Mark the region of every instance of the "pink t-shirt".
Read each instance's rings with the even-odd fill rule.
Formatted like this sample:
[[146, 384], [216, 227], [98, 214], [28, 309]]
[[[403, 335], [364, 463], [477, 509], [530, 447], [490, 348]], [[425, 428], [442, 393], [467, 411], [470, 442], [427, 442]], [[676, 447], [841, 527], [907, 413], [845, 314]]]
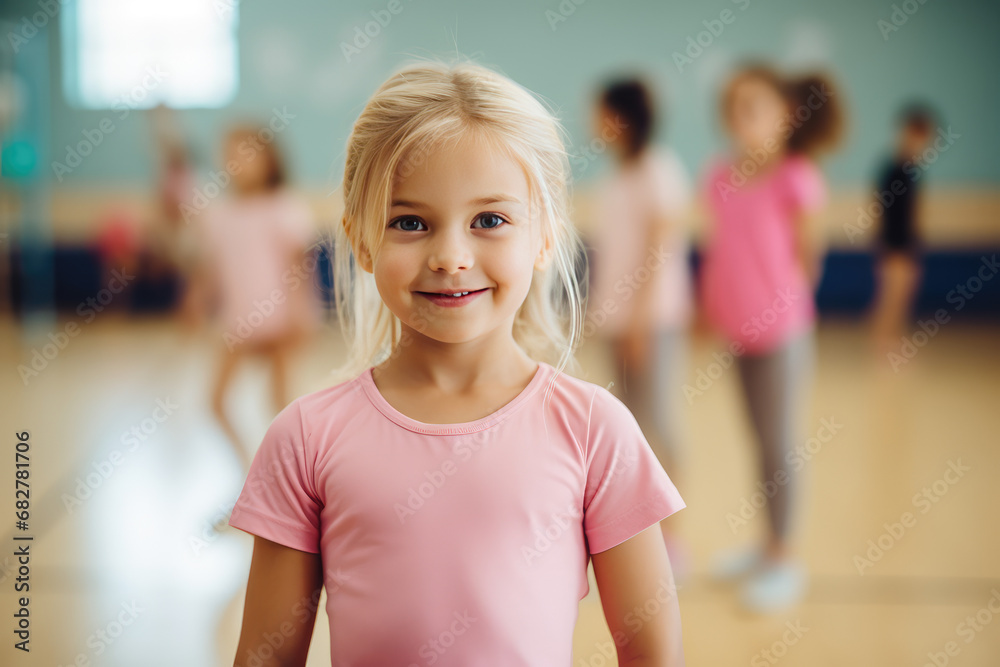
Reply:
[[230, 346], [247, 341], [261, 342], [286, 334], [292, 330], [311, 331], [319, 324], [319, 303], [313, 286], [315, 262], [299, 256], [313, 242], [316, 235], [312, 211], [306, 201], [288, 190], [274, 193], [222, 199], [212, 203], [198, 219], [205, 244], [205, 256], [217, 280], [221, 294], [221, 324]]
[[[666, 148], [656, 147], [646, 151], [637, 163], [617, 170], [600, 184], [597, 191], [596, 228], [593, 239], [593, 282], [588, 304], [587, 328], [602, 337], [615, 337], [627, 329], [635, 301], [634, 293], [637, 286], [652, 288], [652, 322], [655, 330], [675, 329], [687, 326], [692, 312], [691, 280], [688, 265], [688, 244], [684, 218], [690, 202], [690, 181], [682, 164], [673, 152]], [[670, 223], [669, 235], [662, 247], [651, 248], [648, 241], [651, 223], [659, 217], [666, 217]]]
[[473, 667], [479, 665], [571, 666], [572, 643], [579, 602], [589, 591], [587, 572], [590, 555], [613, 547], [686, 506], [626, 406], [605, 388], [561, 373], [556, 379], [547, 405], [542, 402], [555, 368], [543, 361], [527, 387], [506, 405], [487, 417], [467, 423], [425, 424], [400, 413], [381, 396], [368, 369], [355, 378], [296, 399], [274, 419], [256, 455], [230, 520], [232, 526], [299, 550], [322, 554], [330, 629], [332, 666], [428, 665]]
[[811, 160], [803, 156], [789, 156], [758, 180], [742, 183], [739, 172], [728, 159], [717, 159], [711, 164], [705, 180], [706, 194], [713, 223], [701, 270], [701, 289], [707, 317], [730, 340], [742, 344], [748, 353], [763, 353], [769, 351], [813, 325], [816, 316], [812, 288], [798, 257], [795, 226], [798, 214], [815, 212], [825, 204], [826, 192], [821, 173]]

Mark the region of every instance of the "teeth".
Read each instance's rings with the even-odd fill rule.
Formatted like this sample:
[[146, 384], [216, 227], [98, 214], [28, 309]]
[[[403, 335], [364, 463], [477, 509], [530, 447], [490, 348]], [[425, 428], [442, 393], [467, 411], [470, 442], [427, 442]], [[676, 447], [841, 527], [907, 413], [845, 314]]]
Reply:
[[463, 296], [469, 294], [469, 292], [458, 292], [460, 293], [455, 293], [450, 296], [457, 297]]

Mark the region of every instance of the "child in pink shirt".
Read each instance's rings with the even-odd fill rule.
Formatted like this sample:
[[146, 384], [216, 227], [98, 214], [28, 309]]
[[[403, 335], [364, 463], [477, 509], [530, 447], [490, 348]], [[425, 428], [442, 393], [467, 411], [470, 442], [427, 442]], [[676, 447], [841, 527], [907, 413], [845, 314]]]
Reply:
[[[319, 302], [314, 291], [313, 274], [316, 263], [311, 249], [316, 232], [309, 204], [286, 185], [283, 165], [270, 128], [238, 127], [229, 131], [225, 143], [225, 172], [231, 180], [227, 191], [218, 192], [201, 213], [190, 218], [202, 241], [201, 260], [196, 271], [201, 298], [216, 303], [221, 359], [212, 390], [212, 410], [239, 455], [248, 467], [251, 459], [226, 411], [225, 401], [231, 381], [241, 363], [252, 356], [264, 357], [272, 367], [271, 395], [275, 414], [289, 404], [287, 373], [292, 354], [320, 327]], [[202, 191], [212, 193], [208, 184]]]
[[734, 168], [730, 158], [717, 157], [706, 175], [706, 192], [714, 225], [705, 254], [701, 285], [705, 314], [728, 340], [738, 343], [742, 350], [751, 354], [768, 352], [813, 326], [815, 319], [812, 279], [799, 253], [796, 216], [818, 212], [826, 201], [825, 185], [819, 170], [807, 156], [792, 154], [776, 162], [768, 175], [747, 182], [739, 189], [731, 184]]
[[726, 338], [744, 391], [759, 450], [761, 484], [768, 489], [767, 512], [770, 530], [764, 546], [719, 556], [714, 568], [716, 577], [730, 579], [751, 575], [743, 589], [743, 603], [753, 611], [772, 611], [792, 605], [805, 593], [806, 569], [790, 553], [799, 489], [798, 467], [785, 466], [799, 438], [799, 419], [812, 366], [815, 313], [813, 293], [819, 279], [820, 256], [814, 244], [811, 222], [826, 201], [824, 181], [812, 158], [837, 140], [840, 127], [839, 98], [826, 79], [817, 75], [789, 80], [766, 66], [751, 66], [737, 73], [726, 86], [722, 102], [723, 119], [734, 143], [734, 155], [716, 158], [708, 168], [704, 184], [712, 224], [701, 270], [701, 296], [706, 319]]
[[[613, 363], [613, 390], [633, 412], [659, 460], [675, 484], [679, 484], [682, 455], [683, 411], [682, 387], [686, 376], [686, 347], [687, 329], [693, 309], [686, 222], [691, 196], [690, 179], [675, 151], [653, 143], [659, 124], [653, 89], [642, 77], [629, 77], [610, 81], [602, 89], [595, 103], [595, 134], [608, 145], [615, 161], [611, 173], [600, 180], [597, 188], [596, 227], [589, 240], [593, 251], [592, 277], [585, 334], [601, 340]], [[662, 523], [673, 570], [680, 581], [686, 576], [687, 547]]]
[[569, 166], [557, 121], [535, 97], [512, 81], [480, 65], [427, 62], [408, 65], [384, 82], [362, 112], [349, 139], [343, 187], [345, 210], [335, 248], [337, 308], [349, 353], [334, 385], [294, 400], [268, 428], [229, 523], [255, 535], [243, 625], [235, 665], [304, 665], [322, 587], [326, 588], [332, 665], [525, 665], [569, 667], [579, 600], [588, 593], [588, 565], [591, 561], [620, 661], [641, 655], [664, 665], [683, 665], [677, 595], [658, 522], [685, 506], [626, 406], [605, 388], [563, 373], [582, 334], [582, 300], [576, 282], [581, 243], [567, 214]]

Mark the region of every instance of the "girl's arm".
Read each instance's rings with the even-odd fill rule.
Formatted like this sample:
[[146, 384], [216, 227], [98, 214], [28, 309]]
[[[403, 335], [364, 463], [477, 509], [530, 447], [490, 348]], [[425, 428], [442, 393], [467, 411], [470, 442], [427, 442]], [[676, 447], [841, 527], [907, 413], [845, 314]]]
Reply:
[[928, 234], [927, 211], [927, 200], [924, 194], [924, 189], [911, 183], [910, 187], [916, 188], [913, 194], [914, 200], [914, 205], [912, 209], [913, 219], [913, 234], [918, 245], [923, 243], [926, 239]]
[[592, 560], [605, 616], [617, 648], [619, 664], [625, 667], [684, 667], [680, 614], [673, 577], [659, 522], [615, 547], [593, 554]]
[[263, 667], [300, 667], [305, 665], [314, 626], [322, 582], [322, 563], [320, 554], [301, 551], [255, 536], [241, 632], [234, 667], [245, 667], [252, 665]]
[[818, 237], [817, 230], [819, 226], [819, 214], [802, 212], [796, 216], [794, 228], [797, 255], [814, 292], [818, 288], [821, 278], [823, 259], [824, 245]]
[[826, 244], [825, 230], [822, 225], [822, 215], [827, 199], [827, 188], [819, 169], [810, 159], [803, 159], [796, 171], [793, 189], [793, 204], [795, 208], [793, 215], [793, 229], [795, 252], [814, 293], [820, 283]]

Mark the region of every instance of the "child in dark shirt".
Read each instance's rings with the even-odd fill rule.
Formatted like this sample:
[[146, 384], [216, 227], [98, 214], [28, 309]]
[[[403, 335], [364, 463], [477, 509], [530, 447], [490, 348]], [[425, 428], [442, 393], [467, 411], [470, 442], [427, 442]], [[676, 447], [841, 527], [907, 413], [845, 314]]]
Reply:
[[873, 333], [880, 352], [889, 353], [899, 342], [903, 335], [921, 273], [920, 259], [921, 237], [919, 226], [920, 219], [921, 179], [929, 164], [925, 151], [930, 146], [939, 125], [933, 112], [924, 104], [911, 104], [903, 109], [899, 117], [899, 131], [895, 153], [884, 161], [875, 186], [881, 212], [877, 249], [877, 285], [873, 321]]

